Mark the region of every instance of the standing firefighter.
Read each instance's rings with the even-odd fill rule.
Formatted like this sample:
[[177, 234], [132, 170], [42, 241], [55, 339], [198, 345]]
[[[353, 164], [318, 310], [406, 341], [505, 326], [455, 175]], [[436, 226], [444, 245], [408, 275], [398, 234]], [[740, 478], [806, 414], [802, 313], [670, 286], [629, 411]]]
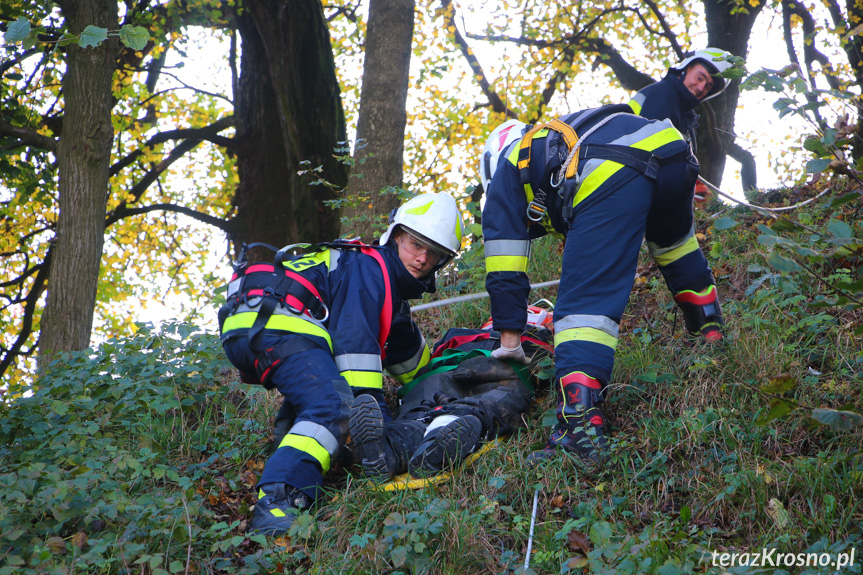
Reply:
[[487, 142], [480, 170], [487, 195], [482, 217], [487, 277], [494, 328], [501, 332], [501, 348], [494, 352], [495, 357], [524, 360], [520, 337], [525, 326], [527, 297], [530, 289], [527, 273], [531, 239], [550, 234], [566, 239], [559, 292], [554, 315], [556, 384], [559, 392], [558, 419], [545, 449], [531, 457], [547, 456], [559, 448], [595, 459], [605, 447], [605, 416], [598, 407], [612, 373], [619, 323], [629, 298], [643, 236], [685, 318], [688, 331], [711, 340], [721, 338], [722, 319], [712, 274], [694, 236], [692, 202], [698, 165], [682, 135], [668, 121], [656, 122], [633, 115], [626, 104], [596, 108], [573, 113], [532, 128], [511, 119], [493, 131]]
[[688, 140], [694, 144], [699, 115], [693, 110], [701, 103], [720, 95], [727, 86], [727, 81], [717, 75], [733, 66], [727, 59], [730, 54], [722, 50], [714, 48], [706, 48], [690, 54], [679, 63], [669, 68], [667, 74], [659, 81], [640, 90], [627, 104], [634, 113], [648, 119], [670, 119], [674, 125]]
[[278, 446], [266, 465], [258, 483], [259, 495], [250, 527], [262, 534], [279, 535], [288, 530], [298, 510], [308, 509], [319, 495], [324, 475], [347, 438], [348, 418], [354, 395], [369, 394], [379, 402], [382, 411], [389, 416], [382, 392], [382, 367], [401, 383], [407, 383], [429, 360], [429, 348], [410, 315], [409, 300], [435, 290], [435, 273], [454, 258], [461, 246], [463, 224], [454, 198], [444, 193], [419, 195], [405, 203], [395, 212], [391, 224], [375, 247], [341, 241], [322, 245], [314, 253], [283, 258], [283, 249], [272, 264], [257, 264], [239, 267], [230, 285], [227, 305], [220, 311], [222, 342], [228, 359], [238, 368], [244, 381], [278, 389], [285, 398], [276, 423]]

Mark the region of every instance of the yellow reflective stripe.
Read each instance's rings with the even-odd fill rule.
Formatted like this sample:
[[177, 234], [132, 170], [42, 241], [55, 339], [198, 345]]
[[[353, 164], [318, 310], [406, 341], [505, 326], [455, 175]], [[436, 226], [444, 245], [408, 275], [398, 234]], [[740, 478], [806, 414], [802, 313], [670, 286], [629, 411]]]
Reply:
[[509, 271], [526, 273], [528, 266], [528, 258], [523, 256], [490, 256], [485, 258], [487, 273]]
[[330, 456], [329, 452], [315, 440], [309, 437], [298, 435], [293, 435], [289, 433], [284, 437], [279, 446], [279, 448], [288, 446], [308, 454], [315, 458], [319, 463], [323, 472], [327, 472], [330, 467]]
[[666, 266], [680, 259], [686, 255], [699, 249], [698, 239], [694, 236], [690, 236], [682, 245], [672, 250], [661, 254], [655, 254], [654, 258], [658, 265], [662, 267]]
[[403, 385], [413, 380], [417, 372], [428, 364], [430, 360], [430, 351], [427, 345], [425, 345], [420, 360], [416, 368], [408, 372], [397, 375], [393, 374], [393, 378], [399, 383]]
[[618, 339], [599, 329], [583, 327], [564, 330], [557, 332], [554, 337], [554, 343], [555, 347], [570, 341], [586, 341], [596, 343], [607, 346], [616, 350]]
[[640, 115], [642, 108], [642, 104], [634, 99], [632, 99], [626, 104], [633, 110], [633, 114]]
[[[585, 179], [580, 186], [573, 202], [574, 207], [584, 200], [618, 171], [625, 166], [622, 164], [609, 160], [605, 160]], [[674, 141], [681, 139], [679, 131], [672, 127], [667, 128], [649, 136], [638, 142], [628, 145], [630, 147], [647, 151], [651, 151]]]
[[351, 387], [369, 388], [378, 389], [383, 389], [383, 377], [381, 372], [357, 371], [342, 371], [341, 374], [347, 381]]
[[[268, 321], [265, 327], [267, 329], [287, 331], [295, 333], [312, 335], [325, 339], [332, 352], [332, 342], [329, 334], [325, 329], [298, 317], [279, 314], [274, 314]], [[252, 327], [257, 316], [257, 312], [243, 312], [231, 316], [226, 319], [222, 329], [222, 334], [237, 329], [247, 329]]]

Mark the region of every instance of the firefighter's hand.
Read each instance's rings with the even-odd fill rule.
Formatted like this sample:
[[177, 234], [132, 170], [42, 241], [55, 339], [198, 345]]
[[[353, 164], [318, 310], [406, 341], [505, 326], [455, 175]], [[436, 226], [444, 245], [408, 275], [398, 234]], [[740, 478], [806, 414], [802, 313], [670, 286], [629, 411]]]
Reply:
[[502, 345], [491, 353], [491, 357], [503, 360], [505, 359], [514, 360], [526, 365], [529, 364], [529, 360], [526, 355], [521, 345], [520, 344], [515, 347], [509, 348]]

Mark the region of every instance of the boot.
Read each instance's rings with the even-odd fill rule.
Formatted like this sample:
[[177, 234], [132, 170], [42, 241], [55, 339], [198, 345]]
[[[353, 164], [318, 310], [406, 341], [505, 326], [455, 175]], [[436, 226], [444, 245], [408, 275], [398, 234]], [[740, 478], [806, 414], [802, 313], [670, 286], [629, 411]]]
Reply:
[[482, 424], [476, 416], [470, 415], [459, 416], [453, 415], [443, 415], [434, 419], [429, 425], [423, 440], [413, 453], [409, 463], [410, 473], [422, 476], [436, 474], [445, 468], [450, 467], [462, 460], [476, 449], [482, 433]]
[[350, 418], [350, 433], [356, 461], [362, 466], [366, 477], [385, 480], [408, 471], [408, 456], [421, 441], [426, 427], [421, 421], [398, 419], [385, 423], [379, 404], [373, 396], [366, 394], [357, 397], [351, 409]]
[[552, 455], [559, 449], [563, 449], [591, 461], [598, 461], [607, 450], [607, 443], [605, 435], [605, 416], [597, 406], [603, 385], [597, 380], [581, 372], [574, 372], [560, 379], [562, 397], [558, 407], [558, 423], [555, 425], [544, 450], [530, 455], [528, 461], [545, 458]]
[[673, 298], [682, 311], [687, 331], [693, 336], [703, 336], [707, 341], [714, 342], [723, 340], [722, 327], [724, 323], [715, 285], [711, 285], [700, 292], [685, 290], [675, 294]]
[[260, 485], [259, 490], [259, 499], [254, 508], [253, 515], [250, 525], [251, 532], [271, 536], [282, 536], [288, 531], [299, 512], [310, 508], [313, 502], [310, 498], [300, 491], [286, 484], [285, 483]]

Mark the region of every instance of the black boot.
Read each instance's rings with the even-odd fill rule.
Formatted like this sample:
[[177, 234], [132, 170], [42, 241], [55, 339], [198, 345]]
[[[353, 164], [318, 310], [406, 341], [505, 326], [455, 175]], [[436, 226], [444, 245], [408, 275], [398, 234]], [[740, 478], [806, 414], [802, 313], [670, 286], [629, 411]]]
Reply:
[[409, 463], [409, 467], [412, 474], [421, 476], [434, 474], [461, 461], [476, 449], [481, 437], [482, 429], [482, 424], [478, 418], [472, 415], [457, 416], [453, 415], [442, 415], [431, 422], [422, 443], [414, 450]]
[[598, 461], [607, 450], [607, 443], [605, 433], [605, 417], [602, 411], [595, 405], [599, 402], [602, 386], [599, 381], [581, 372], [573, 372], [560, 380], [561, 400], [558, 405], [558, 422], [554, 427], [544, 450], [530, 455], [528, 461], [552, 456], [558, 449], [563, 449], [590, 461]]
[[249, 527], [254, 533], [272, 536], [280, 536], [285, 534], [291, 526], [296, 516], [302, 511], [310, 508], [313, 502], [309, 497], [300, 491], [285, 484], [268, 484], [259, 486], [259, 499], [254, 508], [253, 516]]
[[707, 341], [714, 342], [723, 340], [722, 327], [724, 323], [715, 285], [711, 285], [699, 292], [691, 290], [684, 290], [674, 295], [674, 299], [683, 313], [686, 329], [691, 336], [703, 336]]
[[421, 441], [426, 425], [420, 421], [398, 419], [385, 423], [378, 402], [372, 395], [363, 394], [355, 399], [350, 416], [350, 433], [356, 461], [362, 466], [367, 477], [386, 480], [407, 471], [408, 467], [408, 456]]

